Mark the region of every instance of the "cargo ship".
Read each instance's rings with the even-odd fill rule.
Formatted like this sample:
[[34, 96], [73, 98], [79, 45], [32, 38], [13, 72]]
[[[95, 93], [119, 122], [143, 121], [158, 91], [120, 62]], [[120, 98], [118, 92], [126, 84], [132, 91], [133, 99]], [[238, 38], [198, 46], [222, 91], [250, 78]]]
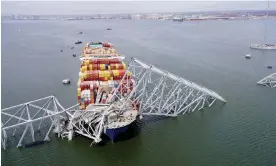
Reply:
[[[92, 42], [86, 44], [83, 48], [81, 58], [80, 56], [81, 65], [79, 75], [79, 79], [77, 85], [77, 97], [80, 108], [83, 111], [94, 111], [103, 106], [112, 103], [108, 103], [113, 96], [114, 91], [123, 91], [123, 94], [126, 95], [132, 92], [135, 82], [131, 74], [127, 69], [126, 65], [123, 61], [124, 57], [120, 56], [111, 43], [97, 42]], [[116, 141], [118, 135], [126, 133], [128, 129], [132, 127], [136, 120], [138, 115], [138, 106], [130, 103], [124, 111], [114, 110], [108, 111], [107, 116], [104, 112], [100, 113], [107, 117], [105, 118], [104, 127], [103, 133], [108, 136], [111, 141]], [[116, 101], [113, 101], [113, 104], [116, 104]], [[124, 77], [125, 73], [127, 75]]]
[[268, 50], [276, 50], [276, 45], [274, 44], [252, 44], [249, 46], [253, 49], [257, 49]]

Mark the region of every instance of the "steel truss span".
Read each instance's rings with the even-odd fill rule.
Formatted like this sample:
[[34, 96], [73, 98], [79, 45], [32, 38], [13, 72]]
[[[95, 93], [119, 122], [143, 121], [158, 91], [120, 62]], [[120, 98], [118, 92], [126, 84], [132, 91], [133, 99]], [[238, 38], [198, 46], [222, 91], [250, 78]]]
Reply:
[[[71, 141], [75, 133], [85, 136], [93, 140], [91, 144], [101, 142], [101, 136], [105, 130], [108, 124], [106, 124], [108, 114], [115, 111], [122, 115], [125, 111], [133, 108], [139, 110], [140, 115], [170, 116], [173, 117], [197, 110], [202, 109], [206, 106], [211, 107], [217, 99], [224, 103], [227, 101], [215, 92], [185, 79], [151, 65], [149, 65], [137, 59], [132, 58], [127, 70], [121, 82], [108, 99], [106, 104], [99, 104], [89, 105], [85, 111], [79, 110], [79, 106], [75, 105], [69, 108], [65, 109], [63, 107], [54, 96], [52, 96], [32, 101], [15, 106], [3, 109], [1, 113], [2, 117], [2, 143], [4, 150], [7, 145], [7, 135], [11, 134], [15, 135], [17, 128], [23, 128], [18, 130], [23, 132], [18, 143], [18, 147], [22, 146], [22, 142], [25, 137], [30, 137], [33, 142], [35, 141], [35, 131], [42, 129], [42, 124], [46, 124], [47, 131], [43, 136], [43, 140], [49, 140], [49, 135], [52, 128], [59, 138], [66, 138]], [[41, 103], [40, 107], [35, 103]], [[29, 134], [27, 134], [27, 130], [30, 130]], [[37, 110], [30, 110], [32, 108]]]
[[274, 88], [276, 87], [276, 73], [273, 73], [269, 75], [261, 80], [257, 82], [257, 84], [262, 85], [269, 87]]
[[[129, 83], [134, 82], [127, 79], [125, 83], [121, 82], [118, 89], [114, 93], [113, 98], [109, 102], [111, 103], [115, 101], [125, 101], [121, 105], [120, 110], [123, 111], [126, 104], [130, 102], [135, 105], [139, 106], [139, 114], [144, 115], [152, 115], [171, 116], [175, 116], [201, 109], [205, 106], [210, 106], [217, 100], [224, 102], [227, 101], [215, 92], [190, 81], [158, 68], [147, 64], [139, 60], [133, 58], [128, 68], [134, 79], [135, 85]], [[133, 91], [127, 95], [124, 93], [130, 91], [129, 87], [133, 87]], [[127, 72], [124, 77], [127, 77]]]
[[8, 136], [19, 136], [17, 144], [17, 147], [21, 147], [23, 142], [27, 143], [31, 140], [32, 142], [39, 141], [50, 141], [49, 135], [53, 128], [58, 135], [59, 138], [62, 131], [61, 130], [61, 124], [62, 126], [61, 120], [66, 119], [70, 113], [71, 108], [65, 109], [63, 107], [59, 102], [54, 96], [49, 96], [47, 97], [31, 101], [10, 107], [1, 110], [1, 141], [3, 149], [6, 149], [7, 145]]
[[108, 114], [114, 110], [116, 110], [122, 113], [130, 107], [136, 107], [139, 111], [140, 115], [175, 116], [182, 115], [186, 113], [201, 109], [205, 106], [211, 106], [217, 100], [224, 102], [227, 101], [224, 99], [215, 92], [185, 79], [163, 70], [157, 68], [151, 65], [148, 65], [136, 59], [133, 58], [127, 69], [130, 73], [125, 73], [120, 83], [107, 102], [109, 104], [101, 105], [97, 104], [89, 106], [86, 111], [76, 111], [72, 116], [66, 132], [62, 133], [62, 137], [66, 137], [71, 140], [75, 132], [93, 140], [92, 144], [97, 143], [101, 141], [101, 136], [106, 127], [105, 122]]

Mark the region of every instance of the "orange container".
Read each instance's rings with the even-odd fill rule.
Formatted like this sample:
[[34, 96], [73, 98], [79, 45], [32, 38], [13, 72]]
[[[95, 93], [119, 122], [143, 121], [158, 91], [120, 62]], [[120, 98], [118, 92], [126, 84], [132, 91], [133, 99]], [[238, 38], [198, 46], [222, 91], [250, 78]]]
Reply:
[[89, 63], [88, 68], [87, 70], [91, 70], [89, 71], [94, 70], [98, 70], [98, 64], [90, 64]]
[[117, 58], [113, 58], [115, 59], [110, 59], [109, 63], [110, 61], [110, 64], [117, 63], [117, 64], [122, 62]]
[[84, 81], [80, 83], [80, 85], [81, 91], [86, 89], [90, 89], [90, 85], [88, 81]]
[[121, 63], [117, 64], [113, 63], [115, 64], [110, 64], [110, 69], [113, 70], [124, 70], [125, 68], [125, 66]]
[[97, 70], [93, 70], [91, 71], [87, 71], [86, 74], [87, 74], [87, 78], [83, 80], [87, 81], [91, 81], [98, 80], [99, 76], [99, 71]]
[[81, 62], [81, 66], [92, 64], [98, 64], [98, 60], [96, 59], [89, 59], [91, 60], [86, 60]]
[[97, 70], [92, 70], [94, 71], [90, 71], [89, 70], [88, 75], [94, 77], [98, 77], [99, 75], [99, 71]]
[[110, 77], [99, 77], [99, 81], [106, 81], [110, 80]]
[[119, 76], [125, 76], [123, 75], [127, 72], [124, 70], [118, 70], [119, 72]]
[[81, 101], [81, 96], [77, 96], [78, 103], [82, 102]]
[[98, 62], [98, 64], [109, 64], [109, 62], [110, 64], [109, 59], [106, 59], [102, 58], [97, 60]]
[[90, 104], [94, 104], [94, 90], [90, 90]]
[[113, 80], [121, 80], [123, 77], [124, 76], [113, 76]]
[[90, 61], [89, 59], [89, 64], [98, 64], [98, 60], [96, 59], [91, 59]]

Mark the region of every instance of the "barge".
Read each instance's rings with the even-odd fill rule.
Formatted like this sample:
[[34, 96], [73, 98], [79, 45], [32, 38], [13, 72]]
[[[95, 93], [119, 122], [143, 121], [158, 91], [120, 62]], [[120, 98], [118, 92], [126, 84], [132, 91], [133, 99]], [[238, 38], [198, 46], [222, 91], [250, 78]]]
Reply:
[[268, 50], [276, 50], [276, 44], [252, 44], [249, 46], [253, 49]]

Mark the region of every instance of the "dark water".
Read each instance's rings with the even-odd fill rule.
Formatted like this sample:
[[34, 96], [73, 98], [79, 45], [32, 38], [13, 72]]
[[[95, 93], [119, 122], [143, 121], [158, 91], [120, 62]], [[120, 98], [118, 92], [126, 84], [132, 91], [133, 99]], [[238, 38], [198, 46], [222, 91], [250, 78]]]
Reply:
[[[50, 95], [55, 95], [64, 106], [68, 107], [76, 103], [76, 85], [80, 64], [78, 58], [73, 58], [72, 54], [80, 54], [82, 45], [75, 46], [74, 50], [69, 49], [68, 45], [73, 45], [75, 41], [80, 40], [84, 42], [99, 40], [112, 42], [120, 53], [129, 57], [135, 57], [158, 66], [216, 91], [229, 102], [225, 105], [218, 103], [213, 107], [174, 119], [167, 119], [145, 125], [139, 135], [130, 140], [113, 144], [109, 143], [102, 147], [89, 147], [91, 142], [84, 138], [78, 138], [70, 142], [52, 137], [51, 143], [27, 149], [18, 149], [10, 142], [8, 150], [2, 152], [2, 165], [136, 165], [255, 165], [276, 165], [276, 103], [276, 90], [256, 85], [257, 81], [276, 70], [276, 51], [251, 51], [252, 60], [245, 60], [244, 55], [250, 52], [249, 43], [263, 43], [264, 29], [265, 25], [263, 20], [239, 21], [213, 21], [176, 23], [169, 21], [101, 20], [88, 21], [15, 21], [2, 23], [2, 102], [2, 108]], [[276, 43], [276, 20], [268, 20], [267, 41], [271, 43]], [[64, 86], [60, 81], [65, 78], [70, 78], [72, 82], [71, 86]], [[267, 64], [274, 66], [272, 70], [266, 69]], [[83, 36], [75, 33], [80, 31], [84, 31]], [[104, 31], [110, 27], [113, 31]]]

